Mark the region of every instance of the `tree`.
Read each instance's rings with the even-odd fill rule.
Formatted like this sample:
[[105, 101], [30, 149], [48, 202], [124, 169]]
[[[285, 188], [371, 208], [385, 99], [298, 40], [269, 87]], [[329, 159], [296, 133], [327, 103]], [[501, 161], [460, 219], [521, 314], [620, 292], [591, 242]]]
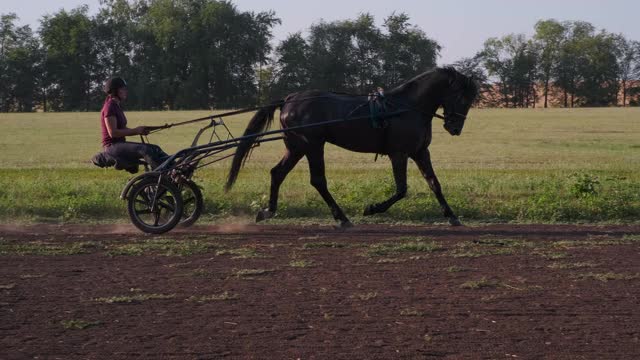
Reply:
[[622, 105], [623, 107], [627, 106], [627, 100], [630, 92], [635, 92], [634, 88], [638, 86], [635, 82], [640, 78], [640, 42], [626, 39], [623, 35], [615, 35], [617, 61], [619, 71], [618, 76], [622, 90]]
[[348, 21], [337, 21], [331, 23], [321, 22], [311, 26], [309, 38], [309, 54], [310, 86], [314, 88], [340, 92], [349, 92], [353, 90], [354, 78], [356, 71], [354, 60], [355, 49], [352, 40], [350, 25]]
[[580, 53], [578, 57], [577, 70], [579, 80], [576, 85], [576, 96], [581, 106], [607, 106], [616, 104], [619, 91], [619, 81], [618, 76], [619, 72], [616, 54], [616, 46], [615, 39], [612, 35], [603, 31], [593, 36], [589, 36], [582, 38], [580, 45]]
[[16, 27], [14, 23], [18, 18], [14, 13], [0, 16], [0, 81], [2, 85], [0, 89], [0, 111], [15, 111], [26, 112], [33, 111], [38, 91], [36, 79], [40, 71], [42, 53], [37, 39], [29, 26]]
[[544, 108], [548, 108], [548, 96], [550, 87], [554, 72], [554, 66], [556, 66], [559, 60], [560, 47], [563, 40], [567, 29], [563, 24], [555, 20], [542, 20], [536, 23], [534, 39], [538, 45], [540, 50], [539, 67], [539, 75], [543, 85]]
[[240, 12], [231, 2], [206, 0], [158, 0], [147, 2], [142, 1], [137, 5], [140, 16], [138, 32], [142, 40], [136, 51], [136, 62], [145, 64], [144, 77], [154, 88], [155, 97], [163, 100], [156, 106], [174, 109], [240, 106], [255, 103], [257, 99], [258, 77], [259, 68], [267, 63], [267, 55], [271, 50], [269, 42], [272, 36], [271, 29], [280, 21], [273, 12]]
[[278, 45], [275, 51], [275, 80], [272, 86], [272, 95], [278, 98], [290, 93], [296, 92], [309, 86], [311, 80], [309, 65], [310, 61], [309, 52], [309, 46], [306, 41], [299, 32], [290, 35]]
[[62, 10], [54, 15], [43, 17], [40, 33], [47, 56], [45, 67], [48, 74], [48, 81], [51, 85], [49, 90], [48, 100], [53, 110], [87, 110], [97, 108], [97, 96], [101, 93], [100, 86], [103, 79], [96, 77], [98, 65], [92, 34], [94, 24], [87, 15], [89, 8], [85, 5], [69, 11]]
[[97, 70], [103, 78], [111, 77], [117, 75], [124, 76], [132, 73], [130, 55], [135, 47], [134, 28], [134, 10], [127, 0], [100, 0], [101, 7], [95, 18], [93, 19], [95, 32], [92, 35], [96, 49], [97, 60], [101, 67]]
[[384, 27], [388, 30], [384, 40], [383, 58], [384, 82], [388, 85], [395, 85], [410, 79], [414, 76], [436, 66], [436, 60], [442, 47], [436, 41], [431, 39], [420, 29], [410, 24], [408, 15], [402, 13], [396, 14], [394, 13], [384, 20]]
[[12, 81], [9, 72], [9, 66], [6, 54], [7, 50], [14, 42], [16, 37], [15, 32], [15, 26], [14, 22], [17, 18], [16, 14], [12, 13], [0, 15], [0, 83], [5, 85], [0, 87], [0, 111], [7, 112], [9, 111], [10, 97], [9, 85]]
[[18, 19], [17, 15], [14, 13], [0, 15], [0, 57], [5, 56], [5, 51], [16, 38], [15, 30], [15, 26], [14, 22]]
[[527, 40], [524, 35], [516, 35], [512, 34], [499, 38], [491, 38], [486, 41], [483, 49], [478, 56], [481, 58], [489, 76], [497, 79], [497, 85], [501, 95], [503, 107], [527, 107], [531, 105], [535, 106], [536, 98], [536, 92], [535, 88], [538, 50], [535, 44], [531, 40]]
[[374, 17], [369, 14], [362, 14], [355, 20], [350, 22], [353, 40], [354, 52], [355, 86], [358, 92], [362, 94], [366, 93], [374, 89], [381, 79], [382, 71], [382, 60], [381, 58], [383, 38], [381, 32], [375, 25]]
[[579, 69], [582, 65], [583, 69], [587, 60], [585, 60], [585, 44], [588, 38], [592, 37], [595, 29], [590, 23], [577, 21], [575, 22], [564, 22], [563, 25], [566, 29], [565, 36], [560, 46], [558, 61], [554, 73], [555, 82], [558, 87], [563, 93], [563, 101], [564, 107], [574, 107], [576, 99], [576, 95], [582, 74]]
[[36, 81], [41, 63], [41, 55], [39, 43], [29, 26], [24, 26], [16, 29], [16, 40], [14, 46], [6, 51], [6, 57], [8, 72], [11, 76], [11, 86], [10, 84], [12, 102], [11, 105], [13, 111], [24, 112], [28, 112], [33, 111], [36, 98], [38, 92]]
[[370, 91], [378, 84], [384, 84], [391, 87], [435, 66], [440, 47], [436, 42], [427, 37], [423, 31], [411, 25], [406, 14], [393, 14], [385, 20], [386, 33], [376, 27], [374, 19], [370, 14], [363, 14], [354, 20], [337, 21], [329, 23], [323, 22], [312, 25], [307, 43], [308, 50], [310, 86], [317, 88], [336, 91], [365, 93]]

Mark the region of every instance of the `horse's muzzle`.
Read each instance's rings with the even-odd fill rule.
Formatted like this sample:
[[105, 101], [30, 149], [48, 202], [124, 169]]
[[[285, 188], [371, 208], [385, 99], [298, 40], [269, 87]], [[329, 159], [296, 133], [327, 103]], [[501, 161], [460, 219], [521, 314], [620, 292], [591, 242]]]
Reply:
[[445, 123], [444, 127], [447, 132], [451, 135], [453, 136], [457, 136], [461, 135], [462, 129], [461, 127], [449, 126], [448, 127]]

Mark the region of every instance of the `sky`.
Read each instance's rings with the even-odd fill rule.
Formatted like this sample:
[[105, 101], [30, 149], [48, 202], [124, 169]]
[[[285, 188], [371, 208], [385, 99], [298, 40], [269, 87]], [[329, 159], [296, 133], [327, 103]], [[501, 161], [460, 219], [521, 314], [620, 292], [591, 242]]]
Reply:
[[[512, 0], [365, 0], [315, 0], [311, 1], [295, 0], [231, 0], [242, 11], [262, 11], [273, 10], [283, 23], [273, 30], [275, 43], [298, 31], [306, 32], [310, 25], [322, 19], [326, 21], [353, 19], [363, 12], [372, 14], [380, 26], [386, 17], [395, 11], [408, 14], [411, 23], [423, 29], [429, 37], [436, 40], [443, 47], [437, 64], [450, 64], [461, 58], [472, 56], [481, 49], [485, 40], [491, 37], [498, 37], [511, 33], [523, 33], [532, 36], [534, 24], [540, 19], [579, 20], [591, 22], [596, 28], [622, 34], [631, 39], [640, 41], [640, 26], [637, 21], [640, 10], [640, 0], [538, 0], [534, 1]], [[68, 10], [83, 4], [88, 4], [92, 15], [99, 8], [99, 0], [0, 0], [0, 13], [16, 13], [20, 19], [19, 24], [27, 24], [37, 30], [41, 16], [54, 13], [63, 8]]]

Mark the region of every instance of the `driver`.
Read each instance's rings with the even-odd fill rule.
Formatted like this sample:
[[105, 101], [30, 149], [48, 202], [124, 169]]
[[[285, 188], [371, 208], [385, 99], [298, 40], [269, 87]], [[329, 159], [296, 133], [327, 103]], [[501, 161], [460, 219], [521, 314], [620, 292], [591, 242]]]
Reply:
[[144, 126], [139, 126], [135, 128], [131, 129], [127, 127], [127, 119], [122, 109], [121, 104], [127, 99], [128, 91], [126, 82], [122, 78], [116, 77], [106, 81], [103, 89], [107, 95], [101, 111], [101, 116], [102, 144], [104, 149], [104, 153], [116, 159], [121, 159], [125, 161], [134, 163], [142, 159], [154, 169], [166, 160], [168, 156], [159, 146], [151, 144], [130, 142], [126, 141], [126, 136], [147, 135], [150, 129]]

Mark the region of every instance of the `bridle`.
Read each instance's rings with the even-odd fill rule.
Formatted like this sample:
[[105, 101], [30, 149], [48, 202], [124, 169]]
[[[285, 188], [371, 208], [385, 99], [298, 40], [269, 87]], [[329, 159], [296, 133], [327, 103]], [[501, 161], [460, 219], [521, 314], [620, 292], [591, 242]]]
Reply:
[[455, 111], [451, 112], [446, 111], [446, 107], [443, 106], [450, 99], [455, 97], [455, 102], [459, 102], [462, 97], [463, 90], [457, 90], [457, 91], [443, 98], [442, 102], [444, 111], [444, 116], [439, 116], [439, 114], [434, 114], [434, 116], [444, 120], [445, 123], [453, 121], [451, 118], [454, 117], [459, 119], [463, 121], [467, 119], [467, 115], [460, 113]]

